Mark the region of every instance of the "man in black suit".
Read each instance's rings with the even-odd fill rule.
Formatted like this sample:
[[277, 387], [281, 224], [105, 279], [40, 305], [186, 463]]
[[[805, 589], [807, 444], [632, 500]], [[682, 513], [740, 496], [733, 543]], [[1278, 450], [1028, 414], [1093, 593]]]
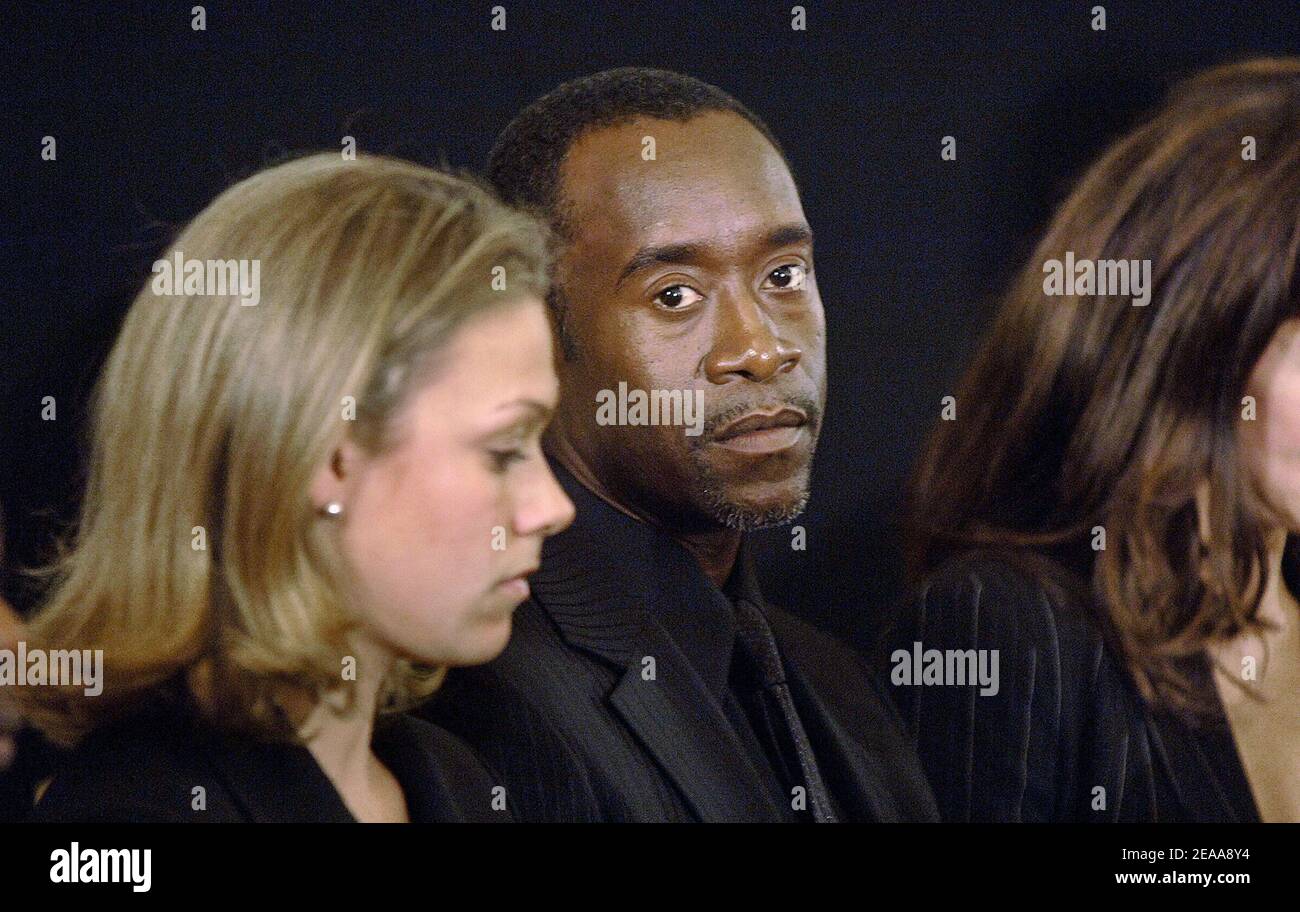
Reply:
[[565, 84], [528, 107], [503, 131], [492, 153], [488, 176], [507, 200], [543, 214], [561, 239], [550, 303], [560, 349], [561, 404], [546, 440], [547, 455], [578, 510], [575, 525], [547, 542], [530, 599], [518, 609], [511, 643], [496, 662], [454, 672], [425, 714], [470, 742], [499, 778], [517, 815], [523, 820], [712, 821], [932, 820], [938, 816], [932, 798], [883, 689], [854, 653], [762, 599], [744, 543], [744, 531], [790, 520], [803, 510], [825, 396], [825, 325], [813, 270], [811, 233], [780, 145], [757, 117], [716, 87], [664, 71], [621, 68]]

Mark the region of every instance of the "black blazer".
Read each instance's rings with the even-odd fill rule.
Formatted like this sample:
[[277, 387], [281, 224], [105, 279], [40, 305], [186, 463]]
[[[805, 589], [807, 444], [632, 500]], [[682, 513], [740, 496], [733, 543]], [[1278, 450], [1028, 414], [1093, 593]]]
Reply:
[[[557, 475], [578, 508], [575, 524], [546, 543], [541, 570], [533, 579], [533, 597], [517, 609], [512, 637], [503, 655], [488, 665], [456, 670], [421, 713], [467, 740], [505, 785], [515, 814], [528, 821], [776, 821], [782, 817], [741, 747], [718, 700], [687, 659], [691, 646], [673, 640], [660, 620], [669, 609], [681, 616], [704, 599], [724, 599], [689, 553], [669, 537], [614, 510], [557, 467]], [[790, 615], [763, 603], [747, 555], [738, 570], [746, 597], [761, 608], [774, 631], [796, 707], [833, 800], [847, 820], [936, 820], [938, 816], [917, 761], [883, 689], [856, 654]], [[641, 680], [642, 658], [655, 657], [656, 681]]]
[[[220, 734], [190, 716], [172, 710], [143, 714], [91, 734], [57, 766], [52, 782], [35, 807], [31, 820], [50, 822], [356, 822], [332, 784], [306, 747]], [[509, 821], [509, 811], [492, 811], [492, 778], [462, 742], [431, 724], [402, 714], [378, 719], [372, 745], [402, 786], [412, 822]], [[206, 809], [195, 809], [195, 788], [202, 788]]]
[[[998, 649], [1000, 692], [982, 697], [975, 686], [893, 685], [891, 690], [913, 736], [945, 821], [1257, 821], [1258, 813], [1226, 721], [1196, 722], [1151, 710], [1102, 639], [1101, 626], [1081, 577], [1044, 557], [1026, 553], [978, 551], [951, 560], [924, 582], [916, 599], [888, 639], [888, 648], [911, 651], [916, 641], [925, 649]], [[1214, 695], [1207, 662], [1192, 669]]]

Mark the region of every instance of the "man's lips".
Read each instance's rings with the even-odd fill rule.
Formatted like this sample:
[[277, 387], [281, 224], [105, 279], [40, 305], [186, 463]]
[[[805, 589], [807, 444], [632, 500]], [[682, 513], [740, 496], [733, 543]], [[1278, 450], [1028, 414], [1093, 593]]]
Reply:
[[766, 456], [789, 449], [808, 438], [806, 413], [794, 407], [784, 407], [774, 410], [752, 412], [726, 425], [713, 435], [712, 442], [718, 446], [733, 453], [749, 456]]
[[784, 407], [774, 411], [756, 411], [743, 416], [729, 423], [714, 434], [714, 441], [723, 442], [746, 435], [775, 428], [797, 428], [807, 424], [807, 416], [802, 410], [792, 407]]

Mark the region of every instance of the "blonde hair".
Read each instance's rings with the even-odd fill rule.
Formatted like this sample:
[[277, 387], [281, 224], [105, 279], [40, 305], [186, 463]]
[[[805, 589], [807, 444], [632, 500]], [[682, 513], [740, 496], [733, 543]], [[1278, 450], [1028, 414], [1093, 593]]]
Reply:
[[[336, 548], [317, 520], [309, 495], [310, 480], [345, 435], [372, 453], [391, 445], [392, 419], [415, 382], [437, 366], [437, 355], [466, 319], [488, 308], [546, 294], [547, 230], [466, 178], [383, 157], [318, 154], [270, 167], [226, 190], [189, 224], [165, 255], [189, 260], [236, 259], [260, 262], [260, 302], [244, 307], [236, 289], [220, 295], [158, 294], [151, 280], [134, 301], [94, 392], [90, 476], [73, 544], [45, 572], [54, 582], [26, 637], [34, 648], [104, 650], [104, 689], [93, 699], [71, 686], [25, 688], [22, 699], [31, 719], [58, 743], [71, 744], [99, 725], [162, 694], [193, 699], [207, 718], [227, 729], [292, 738], [277, 695], [286, 689], [316, 700], [339, 687], [350, 621], [342, 603]], [[436, 689], [442, 672], [402, 661], [384, 684], [385, 708], [407, 707]]]

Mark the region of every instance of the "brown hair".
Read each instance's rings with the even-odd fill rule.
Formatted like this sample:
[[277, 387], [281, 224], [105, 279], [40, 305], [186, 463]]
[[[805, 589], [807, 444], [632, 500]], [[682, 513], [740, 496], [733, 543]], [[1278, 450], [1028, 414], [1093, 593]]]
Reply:
[[[54, 585], [26, 637], [46, 650], [104, 650], [103, 693], [92, 697], [71, 686], [28, 687], [21, 694], [31, 718], [57, 742], [72, 743], [91, 729], [155, 697], [177, 691], [223, 728], [290, 737], [280, 697], [316, 699], [339, 689], [352, 621], [342, 602], [336, 546], [317, 519], [309, 495], [310, 480], [346, 435], [373, 453], [389, 447], [393, 423], [410, 390], [430, 377], [452, 337], [467, 320], [482, 311], [546, 293], [547, 234], [540, 222], [508, 208], [471, 180], [390, 158], [322, 153], [270, 167], [227, 189], [189, 224], [163, 258], [260, 262], [260, 300], [248, 307], [237, 289], [171, 292], [150, 280], [134, 301], [97, 385], [92, 411], [90, 477], [74, 542], [53, 568]], [[391, 707], [409, 704], [436, 688], [442, 672], [401, 660], [381, 689]]]
[[[1056, 213], [1042, 241], [1014, 281], [956, 394], [957, 421], [940, 421], [928, 440], [909, 487], [905, 511], [909, 576], [915, 581], [956, 551], [973, 547], [1035, 548], [1063, 559], [1088, 575], [1105, 633], [1148, 700], [1175, 709], [1204, 709], [1204, 702], [1183, 666], [1210, 641], [1254, 626], [1265, 573], [1265, 537], [1269, 524], [1239, 455], [1238, 433], [1247, 378], [1281, 323], [1300, 312], [1295, 280], [1300, 246], [1300, 59], [1270, 59], [1218, 67], [1179, 84], [1154, 116], [1112, 145], [1088, 171]], [[1150, 302], [1137, 307], [1126, 296], [1046, 295], [1043, 264], [1070, 252], [1078, 259], [1151, 261]], [[1105, 550], [1092, 550], [1095, 527], [1105, 529]], [[1253, 138], [1255, 158], [1246, 156], [1247, 137]]]

